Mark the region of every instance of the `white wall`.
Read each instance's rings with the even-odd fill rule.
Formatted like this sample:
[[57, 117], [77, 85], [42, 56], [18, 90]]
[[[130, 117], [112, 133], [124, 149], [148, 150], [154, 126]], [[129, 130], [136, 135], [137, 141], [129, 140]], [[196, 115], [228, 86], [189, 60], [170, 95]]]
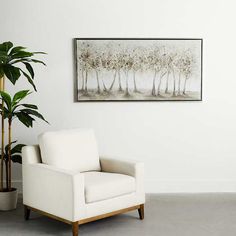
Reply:
[[[27, 0], [0, 0], [1, 11], [0, 18], [0, 41], [10, 40], [19, 45], [27, 45], [30, 50], [44, 50], [49, 54], [45, 57], [47, 68], [36, 66], [36, 81], [39, 92], [31, 96], [31, 101], [38, 104], [41, 111], [51, 123], [50, 127], [42, 122], [36, 122], [34, 129], [27, 129], [21, 125], [15, 124], [14, 137], [20, 141], [29, 144], [37, 142], [36, 136], [43, 131], [63, 128], [78, 127], [91, 127], [95, 130], [101, 153], [138, 159], [144, 161], [146, 166], [146, 184], [148, 192], [231, 191], [236, 190], [236, 93], [235, 62], [236, 48], [235, 9], [236, 5], [234, 0], [180, 0], [176, 1], [166, 0], [114, 0]], [[203, 102], [180, 102], [84, 103], [73, 103], [73, 46], [72, 39], [76, 37], [195, 37], [204, 39]], [[21, 177], [20, 167], [16, 167], [14, 179], [19, 181]], [[20, 81], [15, 89], [25, 88], [28, 84]], [[9, 90], [13, 91], [12, 87], [8, 85]]]

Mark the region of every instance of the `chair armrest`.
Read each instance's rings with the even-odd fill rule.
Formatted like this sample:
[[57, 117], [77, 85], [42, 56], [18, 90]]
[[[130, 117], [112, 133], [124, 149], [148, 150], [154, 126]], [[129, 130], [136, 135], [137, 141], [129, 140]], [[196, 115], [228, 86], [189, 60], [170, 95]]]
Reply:
[[126, 160], [120, 160], [112, 158], [106, 157], [100, 157], [101, 168], [103, 172], [107, 172], [123, 174], [131, 176], [135, 178], [136, 182], [136, 192], [140, 195], [142, 199], [145, 199], [144, 182], [144, 165], [142, 162], [138, 162], [131, 160], [130, 161]]
[[143, 174], [144, 170], [144, 165], [142, 162], [138, 162], [131, 160], [121, 160], [113, 158], [105, 157], [100, 157], [100, 160], [102, 171], [107, 172], [117, 173], [124, 174], [135, 177], [140, 174]]
[[35, 163], [37, 164], [23, 164], [23, 200], [24, 204], [46, 212], [69, 221], [76, 221], [80, 218], [83, 218], [85, 213], [84, 183], [84, 175], [78, 172], [72, 171], [63, 170], [55, 167], [43, 164]]

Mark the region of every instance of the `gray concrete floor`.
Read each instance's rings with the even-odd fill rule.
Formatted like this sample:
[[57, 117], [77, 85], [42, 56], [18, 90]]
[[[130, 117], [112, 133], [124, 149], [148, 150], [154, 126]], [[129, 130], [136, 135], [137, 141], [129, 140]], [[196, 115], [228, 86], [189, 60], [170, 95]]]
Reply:
[[[112, 217], [80, 226], [80, 236], [118, 236], [122, 235], [126, 236], [150, 236], [154, 235], [161, 236], [236, 236], [236, 194], [215, 194], [165, 194], [147, 195], [147, 200], [145, 210], [145, 220], [141, 222], [138, 218], [138, 213], [135, 211], [130, 213]], [[20, 200], [16, 210], [9, 212], [0, 212], [0, 236], [25, 236], [29, 235], [34, 236], [40, 235], [47, 236], [51, 235], [64, 236], [71, 236], [71, 229], [69, 225], [57, 221], [40, 215], [36, 213], [33, 213], [30, 220], [26, 222], [23, 219], [23, 213], [22, 200]]]

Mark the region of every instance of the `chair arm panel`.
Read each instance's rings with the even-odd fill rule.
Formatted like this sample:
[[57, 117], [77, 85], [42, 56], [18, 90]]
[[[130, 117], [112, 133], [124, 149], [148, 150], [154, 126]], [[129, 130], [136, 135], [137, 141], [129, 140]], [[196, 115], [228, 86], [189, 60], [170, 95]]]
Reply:
[[114, 158], [104, 157], [100, 157], [101, 169], [105, 172], [118, 173], [128, 175], [134, 177], [136, 181], [136, 190], [137, 194], [139, 194], [141, 198], [145, 199], [144, 182], [144, 164], [141, 162], [136, 162], [132, 160], [128, 161], [129, 160], [119, 160]]
[[48, 165], [42, 164], [36, 163], [38, 164], [23, 164], [23, 200], [24, 204], [38, 209], [49, 213], [64, 219], [71, 221], [75, 221], [79, 219], [84, 217], [85, 213], [84, 183], [84, 175], [78, 172], [72, 171], [62, 170]]

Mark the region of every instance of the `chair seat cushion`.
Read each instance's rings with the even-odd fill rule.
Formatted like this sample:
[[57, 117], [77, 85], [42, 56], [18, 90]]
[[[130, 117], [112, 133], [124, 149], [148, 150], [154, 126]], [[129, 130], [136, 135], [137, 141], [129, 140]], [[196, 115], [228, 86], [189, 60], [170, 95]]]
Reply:
[[135, 178], [127, 175], [112, 173], [91, 171], [93, 172], [84, 172], [85, 182], [85, 199], [86, 203], [90, 203], [116, 197], [134, 192], [135, 192]]

